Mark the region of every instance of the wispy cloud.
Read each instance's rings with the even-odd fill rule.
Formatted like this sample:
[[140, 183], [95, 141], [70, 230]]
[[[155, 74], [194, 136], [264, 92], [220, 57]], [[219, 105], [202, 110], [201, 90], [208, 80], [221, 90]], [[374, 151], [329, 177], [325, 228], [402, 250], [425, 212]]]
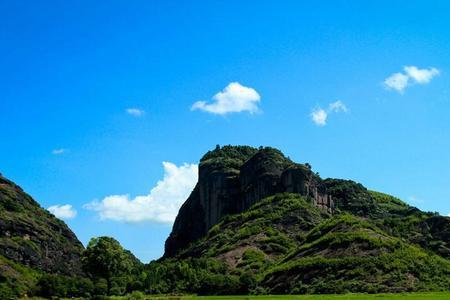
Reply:
[[141, 109], [137, 108], [127, 108], [126, 111], [126, 113], [132, 116], [136, 117], [140, 117], [144, 115], [145, 113], [145, 111]]
[[261, 97], [255, 89], [248, 87], [246, 87], [237, 82], [232, 82], [220, 92], [214, 95], [211, 102], [201, 101], [197, 101], [192, 105], [191, 110], [200, 110], [214, 114], [221, 115], [232, 113], [244, 112], [255, 113], [259, 111], [258, 105], [260, 101]]
[[342, 101], [339, 100], [335, 102], [329, 104], [328, 109], [331, 112], [347, 112], [347, 110], [348, 110], [346, 106]]
[[60, 148], [52, 150], [52, 152], [50, 152], [54, 155], [60, 155], [66, 153], [68, 150], [64, 148]]
[[316, 125], [320, 126], [324, 126], [327, 124], [327, 120], [330, 114], [332, 113], [347, 112], [348, 110], [346, 106], [342, 101], [339, 100], [337, 101], [329, 104], [327, 109], [326, 110], [320, 107], [315, 108], [311, 113], [310, 115], [312, 120]]
[[434, 77], [439, 75], [440, 71], [436, 68], [420, 69], [415, 66], [405, 66], [403, 69], [404, 73], [400, 72], [395, 73], [386, 78], [383, 83], [386, 89], [390, 90], [394, 90], [400, 93], [403, 93], [405, 89], [409, 86], [413, 84], [421, 84], [421, 85], [429, 83]]
[[72, 219], [76, 217], [77, 213], [77, 212], [72, 206], [72, 205], [67, 204], [65, 205], [55, 205], [48, 207], [48, 211], [49, 211], [58, 218], [63, 219]]
[[164, 177], [153, 187], [148, 195], [138, 196], [131, 199], [129, 195], [114, 195], [108, 196], [100, 201], [94, 200], [83, 207], [97, 212], [101, 220], [109, 220], [125, 222], [142, 222], [147, 221], [163, 223], [171, 223], [174, 221], [179, 209], [194, 188], [198, 178], [198, 166], [195, 164], [185, 164], [178, 166], [169, 162], [163, 162], [164, 172]]

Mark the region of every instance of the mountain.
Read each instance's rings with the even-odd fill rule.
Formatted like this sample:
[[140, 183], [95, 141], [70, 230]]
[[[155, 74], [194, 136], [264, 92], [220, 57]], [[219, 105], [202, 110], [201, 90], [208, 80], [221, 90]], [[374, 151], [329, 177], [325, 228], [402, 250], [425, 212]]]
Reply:
[[80, 257], [83, 247], [81, 243], [66, 224], [41, 207], [32, 197], [27, 194], [16, 184], [0, 175], [0, 259], [4, 267], [0, 270], [3, 275], [6, 269], [13, 269], [5, 267], [7, 261], [9, 266], [18, 265], [40, 271], [69, 275], [81, 275], [82, 271]]
[[175, 221], [173, 229], [165, 245], [165, 257], [172, 257], [184, 247], [204, 236], [210, 228], [216, 224], [225, 216], [242, 212], [246, 210], [265, 197], [278, 193], [287, 192], [298, 193], [311, 197], [316, 205], [329, 212], [334, 211], [334, 204], [332, 198], [325, 193], [325, 186], [318, 176], [312, 172], [309, 165], [296, 164], [282, 154], [279, 150], [269, 147], [258, 149], [246, 146], [226, 146], [222, 148], [218, 146], [215, 150], [207, 153], [200, 161], [198, 182], [190, 196], [181, 208]]
[[[258, 149], [245, 146], [224, 146], [209, 152], [200, 160], [198, 183], [180, 210], [166, 244], [166, 251], [163, 259], [153, 265], [154, 270], [160, 270], [162, 265], [172, 277], [180, 263], [195, 269], [198, 265], [211, 266], [213, 261], [220, 262], [222, 267], [204, 267], [212, 270], [213, 275], [204, 275], [197, 271], [203, 282], [209, 282], [207, 287], [201, 281], [196, 288], [186, 288], [189, 292], [210, 293], [333, 293], [356, 292], [390, 292], [440, 290], [450, 290], [450, 218], [441, 216], [436, 213], [423, 212], [392, 196], [366, 189], [363, 185], [350, 180], [324, 179], [312, 171], [310, 165], [294, 163], [277, 149], [267, 147]], [[181, 273], [178, 282], [190, 282]], [[177, 285], [173, 285], [169, 289], [177, 290]], [[167, 282], [163, 275], [161, 281]]]

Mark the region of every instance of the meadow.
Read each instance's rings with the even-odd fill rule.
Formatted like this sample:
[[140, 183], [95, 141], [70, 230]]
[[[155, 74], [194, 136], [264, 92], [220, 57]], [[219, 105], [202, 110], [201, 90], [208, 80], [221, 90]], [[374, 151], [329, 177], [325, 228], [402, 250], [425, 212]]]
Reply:
[[[244, 300], [286, 300], [290, 299], [297, 300], [375, 300], [373, 299], [389, 300], [450, 300], [450, 292], [436, 292], [434, 293], [410, 293], [388, 294], [357, 294], [335, 295], [278, 295], [256, 296], [148, 296], [143, 299], [150, 300], [233, 300], [237, 299]], [[117, 300], [134, 299], [130, 297], [115, 297], [111, 299]]]

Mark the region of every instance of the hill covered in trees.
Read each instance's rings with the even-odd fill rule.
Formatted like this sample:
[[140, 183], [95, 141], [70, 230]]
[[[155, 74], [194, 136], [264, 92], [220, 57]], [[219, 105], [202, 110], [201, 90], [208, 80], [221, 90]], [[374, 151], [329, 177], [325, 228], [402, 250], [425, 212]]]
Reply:
[[[15, 238], [18, 234], [11, 225], [8, 236], [2, 231], [0, 242], [0, 292], [15, 297], [25, 294], [66, 297], [70, 296], [119, 295], [135, 291], [154, 294], [170, 293], [223, 294], [273, 294], [430, 291], [450, 290], [450, 218], [419, 210], [390, 195], [368, 190], [361, 184], [349, 180], [323, 179], [307, 164], [299, 164], [284, 156], [281, 151], [270, 147], [226, 146], [207, 152], [200, 162], [198, 183], [181, 208], [166, 244], [166, 252], [161, 259], [143, 265], [115, 240], [107, 237], [94, 238], [84, 250], [65, 225], [37, 206], [35, 202], [9, 181], [3, 179], [0, 201], [0, 214], [14, 220], [25, 214], [30, 219], [39, 219], [25, 223], [52, 229], [57, 225], [63, 229], [56, 240], [68, 256], [74, 258], [69, 271], [49, 268], [39, 259], [26, 261], [9, 250], [13, 242], [24, 248], [32, 240], [37, 246], [47, 239], [45, 234], [29, 236], [25, 241]], [[16, 208], [25, 198], [33, 207]], [[34, 209], [48, 219], [31, 215], [30, 209]]]

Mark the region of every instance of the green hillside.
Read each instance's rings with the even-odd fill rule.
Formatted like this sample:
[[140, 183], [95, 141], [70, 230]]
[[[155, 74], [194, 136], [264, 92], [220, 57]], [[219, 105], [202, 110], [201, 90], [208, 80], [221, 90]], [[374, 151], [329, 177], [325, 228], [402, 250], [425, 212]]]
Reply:
[[[223, 270], [218, 274], [234, 279], [235, 285], [226, 288], [231, 290], [216, 290], [217, 293], [231, 293], [249, 288], [249, 292], [278, 294], [297, 293], [395, 292], [448, 290], [450, 286], [450, 261], [439, 255], [441, 251], [430, 247], [422, 248], [419, 243], [413, 243], [413, 231], [404, 238], [400, 238], [407, 228], [412, 229], [437, 216], [431, 214], [423, 213], [388, 195], [367, 191], [359, 185], [346, 181], [339, 181], [342, 186], [334, 182], [334, 189], [348, 193], [349, 185], [356, 194], [363, 191], [372, 204], [371, 217], [362, 217], [356, 201], [351, 202], [333, 215], [327, 214], [311, 204], [307, 198], [297, 194], [279, 194], [266, 198], [243, 213], [226, 217], [211, 229], [206, 236], [183, 251], [171, 263], [177, 265], [182, 261], [189, 267], [194, 259], [215, 259], [223, 264]], [[422, 241], [427, 238], [432, 238], [430, 234], [419, 236], [415, 231], [414, 236], [416, 241]], [[170, 268], [172, 266], [168, 260], [159, 263]], [[243, 286], [243, 276], [251, 283], [247, 286]], [[176, 283], [168, 288], [166, 292], [177, 289]], [[200, 289], [196, 292], [204, 292]]]

